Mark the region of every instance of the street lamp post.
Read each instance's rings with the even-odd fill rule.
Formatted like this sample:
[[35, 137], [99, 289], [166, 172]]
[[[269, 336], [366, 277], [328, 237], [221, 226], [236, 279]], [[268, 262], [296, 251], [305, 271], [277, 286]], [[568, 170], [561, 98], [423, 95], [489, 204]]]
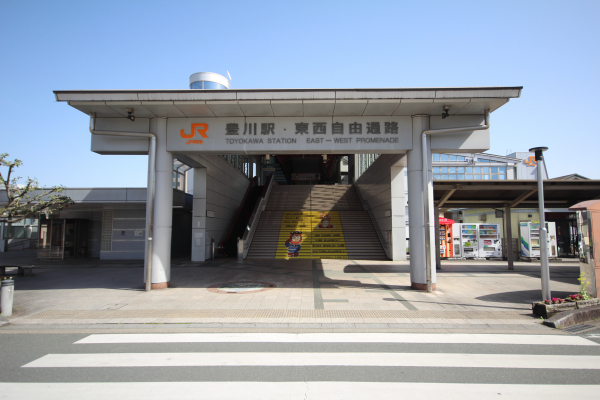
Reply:
[[538, 194], [540, 227], [539, 231], [540, 249], [541, 275], [542, 294], [544, 300], [551, 300], [550, 277], [548, 258], [547, 239], [547, 232], [545, 220], [544, 205], [543, 178], [544, 161], [543, 156], [544, 151], [549, 149], [546, 147], [536, 147], [529, 150], [531, 152], [535, 152], [535, 158], [537, 165]]

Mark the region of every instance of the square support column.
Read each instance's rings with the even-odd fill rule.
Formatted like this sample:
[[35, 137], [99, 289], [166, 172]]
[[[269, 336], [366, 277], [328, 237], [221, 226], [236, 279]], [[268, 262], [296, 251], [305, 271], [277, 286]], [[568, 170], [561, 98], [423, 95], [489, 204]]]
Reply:
[[157, 138], [156, 161], [156, 187], [154, 209], [154, 225], [153, 230], [154, 234], [152, 256], [152, 289], [161, 289], [169, 287], [170, 281], [171, 244], [172, 228], [173, 200], [173, 165], [174, 159], [173, 154], [166, 151], [167, 119], [163, 118], [156, 118], [153, 124]]
[[508, 269], [510, 270], [514, 270], [513, 252], [512, 241], [512, 231], [511, 210], [510, 206], [506, 206], [504, 211], [505, 225], [506, 249], [507, 253]]
[[[428, 163], [429, 167], [428, 171], [423, 171], [422, 143], [421, 136], [423, 131], [429, 129], [429, 115], [414, 115], [412, 119], [412, 135], [413, 149], [407, 152], [408, 180], [409, 224], [410, 248], [410, 266], [411, 288], [422, 290], [427, 290], [426, 252], [425, 245], [425, 235], [429, 233], [431, 240], [430, 253], [433, 266], [435, 262], [435, 244], [434, 225], [429, 229], [424, 226], [424, 217], [426, 210], [430, 213], [430, 218], [434, 217], [433, 209], [424, 204], [424, 196], [423, 173], [427, 174], [428, 183], [432, 178], [431, 163]], [[431, 271], [432, 287], [435, 291], [436, 275], [434, 266]], [[426, 153], [431, 160], [431, 150]]]
[[393, 261], [404, 261], [407, 259], [406, 252], [406, 193], [405, 178], [404, 173], [405, 169], [404, 165], [391, 167], [391, 191], [392, 197], [391, 202], [392, 224], [392, 257]]
[[192, 235], [192, 249], [191, 260], [193, 261], [202, 262], [206, 260], [206, 200], [207, 168], [194, 168], [193, 195]]

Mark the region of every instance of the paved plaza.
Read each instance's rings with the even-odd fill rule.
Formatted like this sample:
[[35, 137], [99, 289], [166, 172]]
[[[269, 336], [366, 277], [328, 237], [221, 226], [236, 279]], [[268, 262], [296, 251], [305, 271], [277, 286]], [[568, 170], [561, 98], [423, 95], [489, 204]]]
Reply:
[[[372, 329], [491, 329], [499, 331], [530, 330], [548, 330], [531, 313], [531, 303], [540, 299], [539, 264], [516, 262], [514, 271], [509, 271], [505, 262], [480, 260], [443, 261], [442, 270], [438, 270], [438, 290], [433, 293], [410, 289], [409, 262], [342, 260], [248, 260], [216, 259], [201, 263], [174, 259], [171, 277], [171, 288], [149, 292], [143, 290], [143, 269], [141, 261], [105, 261], [95, 259], [45, 262], [34, 261], [34, 275], [30, 277], [16, 276], [12, 330], [46, 326], [105, 328], [164, 328], [166, 323], [178, 328], [351, 329], [357, 328]], [[574, 262], [551, 263], [553, 296], [562, 297], [578, 292], [578, 264]], [[15, 265], [15, 258], [5, 257], [0, 259], [3, 265]], [[16, 268], [7, 267], [7, 275], [16, 274]]]

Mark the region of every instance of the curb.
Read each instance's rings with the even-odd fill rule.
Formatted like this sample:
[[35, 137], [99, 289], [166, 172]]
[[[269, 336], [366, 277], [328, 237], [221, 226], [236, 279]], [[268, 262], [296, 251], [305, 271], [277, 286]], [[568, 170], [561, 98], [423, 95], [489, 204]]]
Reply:
[[0, 315], [0, 327], [2, 327], [10, 325], [11, 323], [7, 318], [2, 315]]
[[571, 326], [597, 319], [600, 319], [600, 306], [593, 306], [559, 313], [544, 321], [543, 324], [554, 328], [562, 328]]

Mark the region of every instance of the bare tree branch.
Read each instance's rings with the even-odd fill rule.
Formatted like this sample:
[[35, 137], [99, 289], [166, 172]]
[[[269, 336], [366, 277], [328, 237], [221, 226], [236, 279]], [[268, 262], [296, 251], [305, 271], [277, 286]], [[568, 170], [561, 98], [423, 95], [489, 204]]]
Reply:
[[0, 222], [16, 223], [21, 221], [26, 218], [35, 218], [41, 213], [51, 214], [74, 202], [68, 197], [60, 194], [65, 188], [61, 186], [57, 186], [43, 190], [40, 188], [36, 179], [28, 178], [24, 185], [18, 183], [20, 177], [12, 178], [15, 169], [22, 165], [22, 161], [17, 159], [13, 161], [7, 160], [9, 154], [5, 153], [0, 153], [0, 166], [9, 168], [7, 169], [6, 180], [0, 171], [0, 185], [4, 186], [4, 191], [6, 195], [6, 204], [0, 203]]

